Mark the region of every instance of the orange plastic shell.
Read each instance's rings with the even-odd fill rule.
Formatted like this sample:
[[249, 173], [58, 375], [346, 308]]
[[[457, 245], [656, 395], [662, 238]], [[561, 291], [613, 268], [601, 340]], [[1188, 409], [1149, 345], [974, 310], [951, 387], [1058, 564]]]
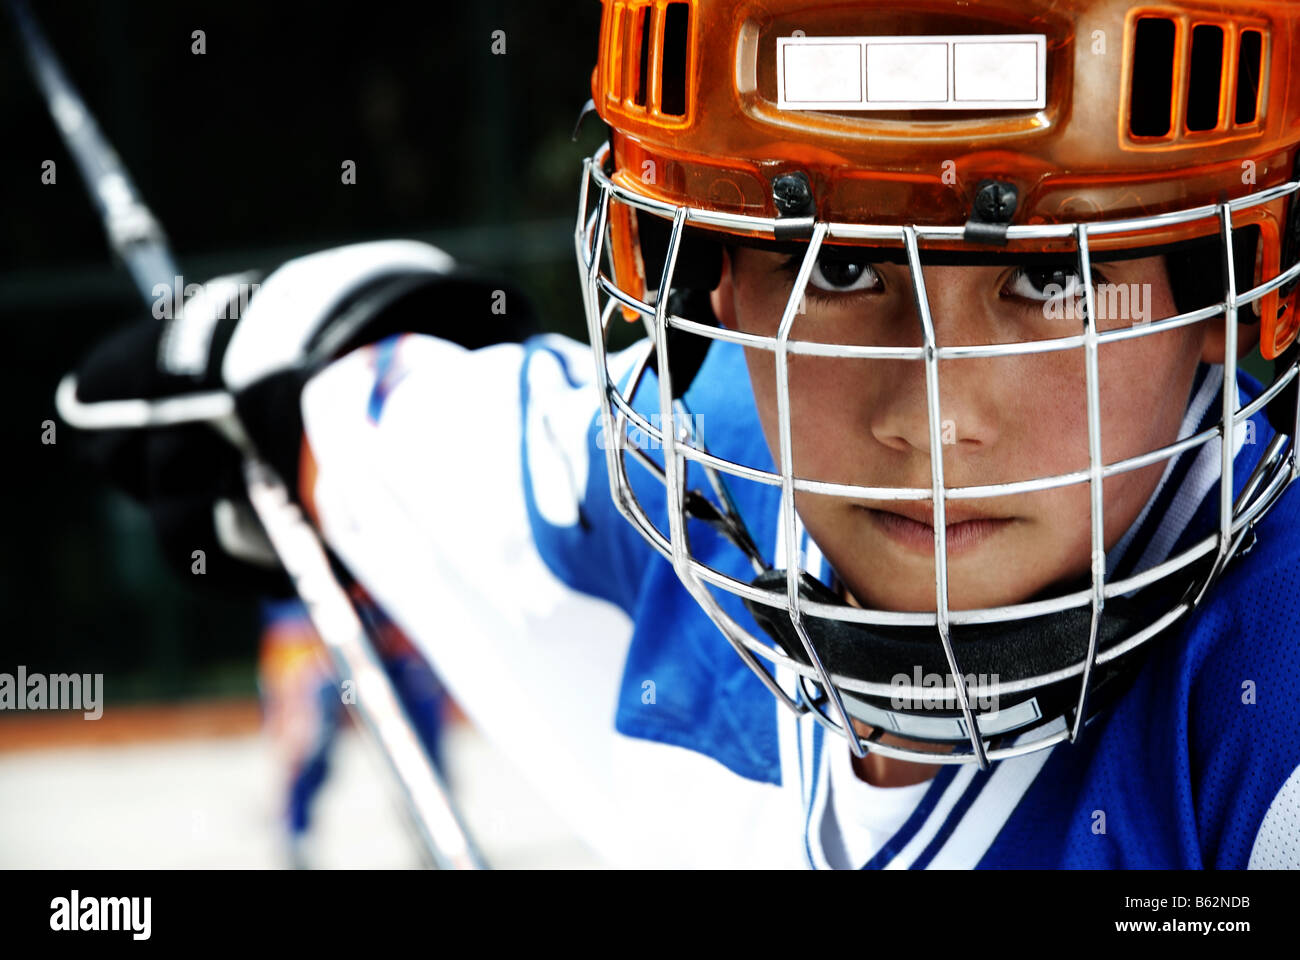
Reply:
[[[1067, 223], [1145, 217], [1240, 197], [1291, 181], [1300, 144], [1300, 88], [1294, 73], [1300, 53], [1300, 2], [1211, 0], [1132, 4], [1123, 0], [930, 0], [803, 3], [780, 0], [687, 0], [684, 114], [663, 110], [665, 27], [670, 0], [603, 0], [599, 58], [591, 80], [595, 108], [611, 128], [611, 180], [645, 197], [711, 211], [776, 218], [770, 182], [784, 172], [803, 171], [813, 184], [817, 219], [831, 222], [962, 226], [969, 218], [976, 184], [987, 177], [1012, 182], [1019, 192], [1014, 224]], [[1047, 91], [1042, 109], [843, 111], [778, 109], [775, 64], [776, 40], [800, 30], [807, 36], [916, 36], [954, 34], [1046, 34]], [[1174, 26], [1169, 131], [1161, 136], [1134, 136], [1129, 121], [1137, 21], [1150, 17], [1168, 19]], [[1186, 121], [1192, 30], [1205, 23], [1224, 31], [1217, 122], [1211, 130], [1190, 130]], [[1239, 212], [1233, 224], [1260, 223], [1264, 280], [1281, 268], [1281, 237], [1298, 198], [1294, 196]], [[1297, 337], [1300, 286], [1288, 296], [1262, 298], [1261, 353], [1272, 359]], [[645, 291], [644, 269], [627, 207], [611, 205], [611, 256], [620, 284]], [[1219, 225], [1211, 219], [1090, 239], [1094, 250], [1125, 249], [1213, 235]], [[1249, 30], [1259, 33], [1262, 56], [1253, 116], [1239, 125], [1234, 115], [1240, 38]], [[1072, 240], [1011, 241], [1009, 250], [1070, 252]]]

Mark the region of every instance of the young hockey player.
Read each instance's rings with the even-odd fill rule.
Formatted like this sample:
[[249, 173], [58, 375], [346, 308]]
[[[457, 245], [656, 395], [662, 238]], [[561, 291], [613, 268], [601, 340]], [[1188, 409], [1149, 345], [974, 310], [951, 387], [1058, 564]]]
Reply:
[[[237, 319], [220, 320], [221, 296], [107, 342], [79, 371], [78, 401], [169, 397], [221, 387], [235, 394], [244, 431], [285, 477], [343, 565], [424, 652], [466, 712], [611, 864], [861, 867], [1300, 867], [1300, 671], [1297, 667], [1296, 257], [1300, 247], [1300, 108], [1287, 67], [1300, 48], [1300, 10], [1289, 4], [1167, 4], [1149, 14], [1100, 0], [809, 4], [606, 2], [593, 82], [593, 104], [612, 136], [584, 170], [575, 239], [591, 345], [551, 335], [488, 346], [519, 295], [458, 271], [439, 250], [401, 241], [342, 248], [292, 261], [270, 275]], [[193, 430], [115, 437], [98, 458], [146, 500], [181, 493], [200, 508], [237, 496], [231, 449]], [[186, 526], [175, 551], [213, 541], [247, 557], [230, 525]], [[1276, 369], [1267, 388], [1237, 365], [1256, 345]], [[202, 375], [184, 378], [167, 365], [182, 349], [203, 354]], [[149, 450], [160, 443], [189, 465], [181, 483]], [[617, 352], [605, 346], [631, 320], [648, 336]]]

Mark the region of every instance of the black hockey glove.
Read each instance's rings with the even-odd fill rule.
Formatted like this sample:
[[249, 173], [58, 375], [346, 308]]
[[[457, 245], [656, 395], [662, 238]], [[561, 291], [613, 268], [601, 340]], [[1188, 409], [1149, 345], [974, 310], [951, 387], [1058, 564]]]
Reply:
[[[512, 287], [461, 268], [438, 248], [411, 241], [386, 241], [337, 248], [287, 262], [264, 279], [251, 273], [217, 278], [187, 296], [174, 317], [164, 290], [151, 317], [111, 336], [96, 346], [77, 370], [76, 405], [128, 400], [191, 406], [228, 392], [236, 413], [221, 424], [193, 423], [162, 427], [78, 431], [77, 451], [89, 464], [149, 510], [169, 564], [188, 576], [201, 550], [205, 583], [284, 596], [292, 590], [244, 494], [241, 445], [253, 450], [280, 473], [291, 493], [296, 493], [302, 436], [300, 394], [307, 380], [335, 357], [394, 333], [428, 333], [470, 348], [521, 339], [537, 330], [528, 300]], [[506, 314], [492, 311], [503, 292], [511, 308]]]

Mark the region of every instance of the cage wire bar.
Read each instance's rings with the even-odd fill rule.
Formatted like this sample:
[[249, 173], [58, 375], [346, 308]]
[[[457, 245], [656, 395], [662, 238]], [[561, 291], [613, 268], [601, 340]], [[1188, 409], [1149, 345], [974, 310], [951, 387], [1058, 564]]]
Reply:
[[[788, 385], [788, 342], [794, 319], [826, 233], [826, 223], [814, 225], [812, 234], [778, 327], [775, 361], [776, 370], [781, 479], [781, 493], [785, 531], [787, 592], [789, 617], [825, 695], [829, 698], [845, 731], [852, 730], [852, 724], [838, 689], [832, 682], [803, 622], [801, 580], [803, 572], [801, 539], [796, 528], [794, 499], [792, 438], [790, 426], [790, 401]], [[848, 737], [854, 756], [866, 756], [858, 737]], [[660, 301], [668, 299], [661, 295]]]
[[1091, 676], [1097, 656], [1097, 637], [1104, 605], [1105, 567], [1103, 476], [1101, 470], [1100, 383], [1094, 290], [1091, 280], [1091, 265], [1087, 225], [1078, 223], [1075, 234], [1078, 262], [1085, 295], [1084, 328], [1085, 372], [1089, 461], [1091, 573], [1092, 582], [1088, 650], [1081, 680], [1079, 697], [1069, 739], [1072, 743], [1078, 738], [1086, 718], [1085, 711]]
[[903, 228], [913, 292], [924, 337], [926, 389], [929, 436], [929, 457], [931, 465], [936, 581], [936, 625], [956, 691], [975, 759], [981, 769], [987, 769], [989, 763], [977, 721], [971, 711], [965, 678], [957, 662], [950, 635], [946, 537], [946, 526], [937, 343], [919, 253], [915, 228], [909, 226]]
[[[1255, 400], [1243, 405], [1237, 388], [1236, 325], [1228, 322], [1220, 422], [1187, 438], [1108, 464], [1102, 461], [1099, 353], [1104, 344], [1159, 333], [1222, 316], [1228, 317], [1300, 276], [1300, 261], [1246, 291], [1238, 292], [1232, 246], [1234, 213], [1296, 194], [1300, 181], [1292, 181], [1232, 200], [1137, 219], [1008, 227], [1008, 239], [1072, 239], [1080, 277], [1091, 277], [1091, 237], [1215, 219], [1226, 274], [1222, 301], [1156, 321], [1098, 331], [1093, 284], [1084, 282], [1083, 329], [1076, 335], [1015, 343], [941, 347], [936, 342], [921, 265], [919, 240], [960, 238], [964, 227], [815, 222], [777, 332], [773, 337], [706, 325], [670, 313], [668, 295], [686, 227], [701, 226], [776, 236], [777, 220], [676, 205], [643, 196], [614, 182], [605, 170], [610, 148], [606, 143], [584, 162], [574, 237], [596, 371], [611, 493], [620, 512], [664, 558], [744, 661], [790, 710], [808, 713], [846, 739], [857, 757], [866, 752], [931, 763], [990, 763], [1081, 736], [1094, 669], [1132, 651], [1192, 610], [1241, 545], [1254, 522], [1300, 473], [1295, 441], [1300, 415], [1289, 437], [1279, 431], [1235, 499], [1233, 447], [1238, 425], [1254, 416], [1300, 375], [1298, 363], [1280, 371]], [[1079, 348], [1084, 352], [1088, 434], [1088, 468], [1015, 482], [947, 488], [942, 471], [938, 365], [940, 360], [1040, 353]], [[799, 478], [793, 465], [787, 364], [791, 355], [919, 360], [925, 363], [932, 484], [921, 488], [876, 487]], [[1090, 485], [1090, 587], [1045, 600], [953, 611], [948, 603], [945, 501], [1036, 492], [1081, 483]], [[793, 506], [796, 491], [867, 500], [932, 501], [935, 521], [936, 612], [884, 611], [819, 603], [800, 595], [801, 562]], [[854, 731], [838, 690], [872, 695], [922, 698], [923, 689], [870, 682], [830, 673], [816, 653], [803, 621], [806, 615], [847, 622], [935, 627], [953, 678], [955, 697], [970, 741], [970, 752], [922, 753], [878, 742], [879, 728], [865, 741]], [[1078, 675], [1079, 692], [1071, 725], [1024, 741], [988, 750], [951, 642], [952, 625], [1007, 622], [1087, 605], [1090, 612], [1087, 652], [1081, 661], [1049, 673], [980, 687], [995, 695], [1022, 693]], [[668, 338], [671, 329], [774, 354], [777, 376], [780, 474], [721, 458], [686, 433], [676, 436]], [[1218, 531], [1152, 567], [1117, 581], [1106, 581], [1103, 484], [1107, 478], [1180, 456], [1220, 438]], [[844, 345], [792, 339], [793, 320], [822, 243], [830, 238], [897, 242], [904, 247], [923, 334], [921, 347]], [[691, 555], [684, 507], [686, 464], [693, 459], [714, 479], [714, 472], [780, 488], [787, 555], [785, 592], [762, 589], [709, 566]], [[658, 284], [645, 301], [623, 289], [604, 270], [611, 201], [672, 221], [668, 250]], [[1174, 574], [1213, 553], [1209, 573], [1169, 610], [1135, 633], [1099, 650], [1099, 630], [1107, 598], [1127, 595]], [[805, 664], [755, 637], [721, 608], [709, 587], [786, 612], [811, 662]], [[654, 338], [619, 388], [610, 375], [606, 342], [619, 307], [645, 318]], [[669, 533], [665, 536], [640, 506], [626, 471], [628, 455], [665, 483]], [[659, 428], [632, 406], [652, 359], [658, 383]], [[626, 439], [630, 427], [662, 445], [663, 469]], [[795, 675], [798, 695], [792, 698], [755, 656]], [[818, 684], [836, 719], [828, 717], [805, 697], [805, 680]]]
[[[606, 233], [610, 193], [603, 188], [591, 220], [587, 220], [588, 190], [592, 160], [584, 162], [574, 243], [582, 272], [582, 289], [591, 345], [596, 354], [596, 375], [602, 423], [611, 423], [614, 417], [610, 399], [619, 392], [611, 386], [605, 344], [612, 304], [603, 312], [598, 309], [600, 263]], [[677, 569], [684, 583], [743, 661], [787, 708], [802, 713], [802, 706], [788, 695], [754, 657], [754, 653], [742, 639], [747, 633], [715, 603], [695, 573], [696, 564], [686, 552], [686, 567]], [[605, 446], [607, 467], [611, 480], [612, 498], [621, 515], [655, 545], [664, 556], [676, 565], [680, 551], [675, 554], [671, 542], [665, 540], [637, 504], [623, 469], [624, 459], [619, 453], [624, 446], [624, 431], [617, 425]], [[649, 358], [647, 352], [635, 377], [638, 385]], [[672, 491], [676, 487], [665, 479], [666, 490]], [[620, 410], [618, 423], [622, 424], [625, 413]], [[653, 314], [655, 309], [645, 304], [647, 313]]]

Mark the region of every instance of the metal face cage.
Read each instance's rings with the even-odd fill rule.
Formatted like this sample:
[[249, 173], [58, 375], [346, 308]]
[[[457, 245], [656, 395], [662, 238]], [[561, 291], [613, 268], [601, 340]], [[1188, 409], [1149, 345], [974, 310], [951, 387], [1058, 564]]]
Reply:
[[[624, 517], [673, 567], [682, 584], [769, 691], [795, 713], [807, 713], [847, 740], [855, 757], [869, 752], [914, 762], [987, 764], [1079, 738], [1097, 675], [1163, 632], [1199, 604], [1229, 562], [1251, 544], [1251, 530], [1300, 474], [1295, 442], [1300, 423], [1289, 421], [1278, 431], [1234, 500], [1234, 443], [1220, 442], [1217, 531], [1151, 568], [1108, 583], [1105, 559], [1103, 480], [1167, 460], [1217, 439], [1222, 441], [1296, 382], [1300, 369], [1295, 348], [1280, 356], [1272, 384], [1254, 401], [1242, 406], [1237, 386], [1238, 325], [1227, 322], [1222, 408], [1216, 425], [1172, 444], [1115, 462], [1103, 463], [1098, 358], [1100, 345], [1227, 316], [1293, 283], [1300, 274], [1300, 261], [1244, 290], [1233, 266], [1233, 214], [1293, 197], [1300, 186], [1295, 180], [1240, 198], [1139, 219], [1008, 226], [1007, 239], [1070, 241], [1083, 286], [1082, 328], [1075, 335], [1023, 342], [940, 347], [937, 341], [922, 269], [921, 243], [960, 239], [963, 227], [814, 222], [806, 225], [799, 267], [775, 336], [763, 336], [704, 323], [671, 313], [670, 301], [685, 229], [695, 226], [744, 236], [788, 239], [788, 222], [665, 203], [616, 182], [608, 173], [609, 148], [606, 144], [584, 163], [575, 236], [576, 255], [596, 372], [605, 453], [613, 500]], [[946, 485], [942, 452], [939, 360], [1083, 350], [1086, 386], [1088, 462], [1086, 470], [1007, 483], [954, 487]], [[915, 361], [924, 364], [931, 478], [928, 488], [872, 487], [802, 477], [794, 463], [788, 366], [791, 355]], [[1045, 599], [1002, 606], [953, 610], [949, 601], [946, 503], [1033, 492], [1086, 483], [1090, 492], [1091, 574], [1088, 588]], [[799, 550], [795, 492], [874, 501], [930, 501], [934, 520], [935, 612], [900, 612], [833, 604], [809, 596]], [[931, 753], [880, 741], [886, 726], [877, 724], [866, 738], [854, 730], [848, 705], [866, 696], [923, 699], [934, 691], [831, 672], [810, 636], [809, 618], [848, 624], [928, 628], [941, 647], [953, 686], [950, 752]], [[1219, 303], [1144, 324], [1098, 331], [1089, 245], [1094, 237], [1135, 233], [1199, 221], [1216, 226], [1226, 283]], [[682, 425], [683, 401], [673, 382], [669, 335], [675, 344], [687, 336], [772, 352], [775, 362], [779, 434], [778, 473], [715, 456], [698, 433]], [[793, 323], [825, 241], [893, 243], [903, 249], [923, 339], [920, 347], [854, 345], [791, 338]], [[971, 690], [951, 636], [955, 625], [1009, 624], [1072, 610], [1086, 612], [1087, 654], [1059, 669]], [[708, 522], [741, 551], [756, 572], [774, 572], [727, 492], [729, 477], [779, 488], [786, 562], [783, 591], [747, 583], [700, 560], [691, 550], [687, 521]], [[609, 266], [611, 207], [614, 202], [671, 222], [666, 256], [656, 284], [648, 263], [645, 298], [620, 286]], [[1011, 738], [995, 712], [976, 710], [973, 695], [1022, 696], [1066, 681], [1077, 686], [1062, 722], [1017, 728], [1022, 735]], [[1098, 640], [1108, 602], [1181, 574], [1191, 585], [1151, 621], [1104, 646]], [[750, 631], [722, 607], [713, 589], [787, 617], [804, 655], [797, 656]], [[621, 388], [608, 363], [610, 328], [620, 313], [641, 317], [649, 330], [644, 352]], [[642, 506], [628, 478], [632, 460], [665, 486], [668, 532], [661, 531]], [[632, 399], [650, 370], [657, 376], [658, 423], [634, 410]], [[687, 488], [685, 478], [690, 461], [707, 475], [714, 497]], [[628, 438], [634, 429], [661, 447], [662, 467]], [[795, 681], [783, 685], [778, 670]]]

